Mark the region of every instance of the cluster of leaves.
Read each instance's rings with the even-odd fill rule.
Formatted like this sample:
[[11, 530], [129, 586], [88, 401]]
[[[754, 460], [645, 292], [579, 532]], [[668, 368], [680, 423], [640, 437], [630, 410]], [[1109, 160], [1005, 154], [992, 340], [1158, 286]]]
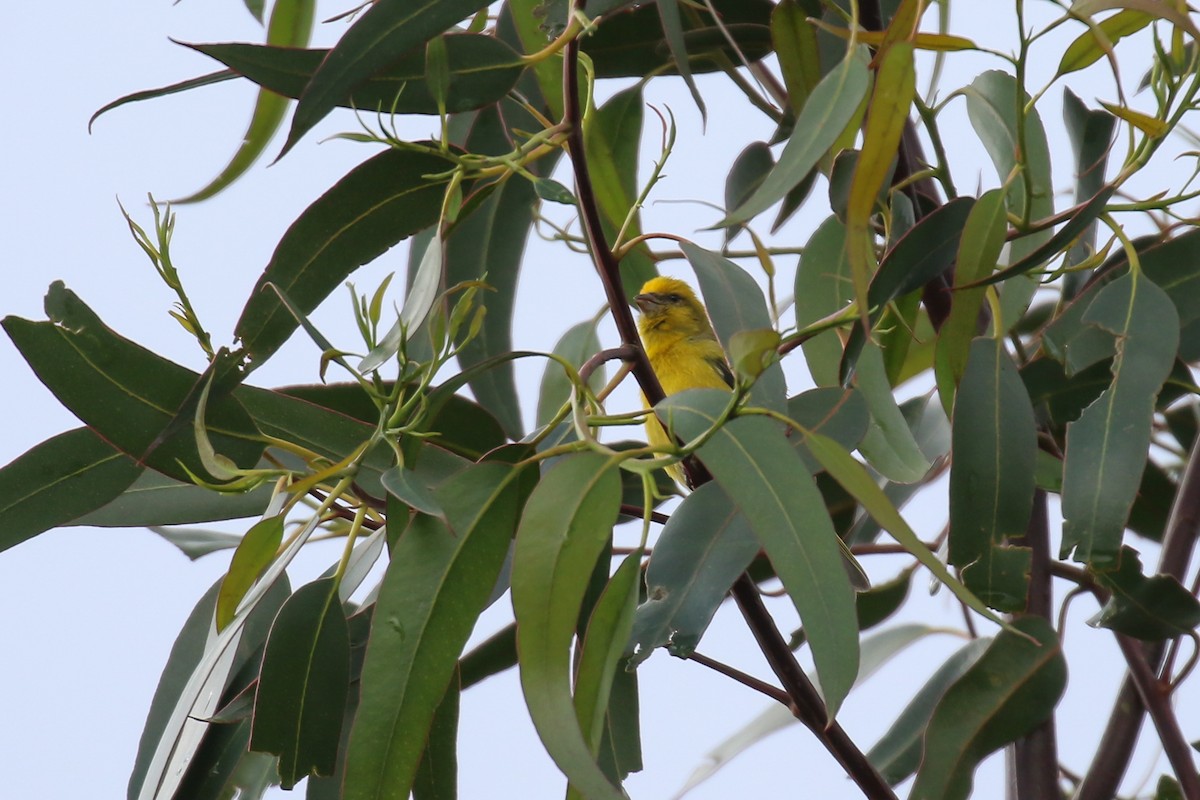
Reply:
[[[196, 200], [220, 192], [260, 155], [296, 97], [284, 154], [339, 105], [378, 115], [381, 129], [348, 137], [386, 145], [317, 198], [285, 232], [236, 324], [237, 349], [212, 348], [170, 261], [171, 211], [134, 235], [181, 301], [174, 314], [210, 356], [203, 374], [169, 362], [112, 331], [66, 286], [50, 287], [46, 321], [5, 318], [4, 329], [35, 372], [84, 425], [43, 443], [0, 471], [0, 548], [61, 525], [164, 526], [260, 517], [242, 538], [158, 527], [193, 555], [235, 545], [228, 573], [199, 603], [181, 633], [156, 693], [130, 783], [130, 798], [251, 796], [307, 778], [309, 798], [453, 797], [459, 693], [495, 672], [518, 665], [529, 715], [576, 797], [621, 799], [623, 778], [640, 768], [636, 666], [659, 647], [689, 658], [731, 587], [781, 681], [780, 707], [755, 735], [798, 715], [874, 798], [916, 773], [913, 798], [967, 797], [978, 761], [1006, 744], [1048, 729], [1067, 674], [1047, 597], [1051, 571], [1075, 581], [1104, 603], [1094, 622], [1117, 633], [1185, 792], [1195, 791], [1196, 771], [1178, 755], [1178, 723], [1152, 670], [1172, 659], [1125, 638], [1175, 645], [1200, 622], [1200, 602], [1178, 582], [1192, 544], [1171, 518], [1194, 515], [1195, 498], [1175, 462], [1194, 447], [1197, 399], [1188, 364], [1200, 357], [1199, 236], [1173, 229], [1183, 192], [1129, 200], [1122, 189], [1196, 105], [1198, 30], [1174, 3], [1078, 2], [1045, 31], [1020, 34], [1020, 53], [934, 103], [916, 93], [914, 53], [980, 49], [949, 32], [921, 32], [922, 2], [838, 4], [802, 0], [648, 4], [462, 0], [378, 0], [327, 50], [305, 49], [314, 16], [311, 0], [277, 0], [264, 44], [191, 44], [225, 66], [219, 73], [121, 99], [109, 107], [224, 80], [247, 79], [262, 88], [243, 150]], [[739, 380], [734, 393], [695, 390], [663, 399], [638, 345], [626, 301], [657, 268], [637, 211], [653, 185], [637, 186], [642, 82], [595, 108], [590, 99], [597, 80], [680, 75], [703, 110], [694, 74], [725, 72], [777, 126], [778, 159], [767, 142], [750, 142], [729, 172], [723, 221], [728, 242], [745, 230], [768, 277], [769, 294], [727, 253], [681, 244]], [[919, 565], [1001, 632], [966, 643], [917, 692], [883, 739], [865, 755], [830, 721], [856, 682], [928, 628], [892, 628], [862, 639], [901, 605]], [[594, 318], [569, 330], [551, 355], [512, 350], [513, 309], [525, 243], [545, 201], [575, 206], [583, 233], [560, 235], [594, 254], [623, 347], [601, 353]], [[1072, 208], [1055, 211], [1047, 137], [1036, 103], [1062, 77], [1114, 54], [1115, 42], [1152, 27], [1151, 113], [1117, 102], [1092, 110], [1067, 91], [1064, 113], [1079, 176]], [[387, 284], [355, 301], [362, 353], [334, 347], [306, 317], [356, 269], [411, 238], [407, 297], [393, 326], [381, 329]], [[772, 256], [754, 225], [777, 206], [776, 229], [806, 203], [822, 175], [833, 211], [805, 244], [794, 284], [794, 326], [779, 321]], [[630, 416], [606, 412], [602, 360], [623, 357], [679, 443], [663, 450], [599, 435]], [[1000, 183], [977, 198], [958, 193], [940, 138], [939, 113], [961, 97]], [[301, 328], [351, 381], [271, 390], [246, 385], [249, 375]], [[876, 540], [885, 529], [914, 560], [894, 579], [857, 594], [844, 568], [846, 545], [860, 554], [889, 551]], [[897, 509], [949, 469], [949, 527], [931, 548]], [[285, 569], [316, 532], [345, 538], [345, 554], [322, 578], [291, 590]], [[1050, 29], [1080, 27], [1051, 84], [1030, 95], [1024, 81], [1028, 53]], [[789, 646], [756, 604], [752, 580], [778, 578], [804, 624]], [[643, 569], [653, 508], [671, 492], [659, 468], [684, 458], [696, 488], [671, 512]], [[512, 361], [547, 356], [534, 432], [524, 431]], [[463, 651], [479, 614], [510, 590], [514, 623], [469, 653]], [[387, 121], [405, 113], [440, 117], [439, 141], [403, 141]], [[1158, 575], [1147, 575], [1125, 533], [1175, 541]], [[614, 525], [641, 517], [642, 540], [612, 571]], [[802, 355], [817, 388], [789, 396], [780, 359]], [[1050, 554], [1047, 495], [1062, 495], [1062, 551]], [[1138, 214], [1161, 222], [1160, 233], [1133, 241], [1120, 220]], [[791, 659], [797, 647], [811, 649], [820, 698]], [[924, 374], [931, 393], [899, 404], [894, 388]], [[574, 193], [549, 177], [564, 150], [573, 161]], [[389, 563], [378, 586], [358, 591], [384, 553]], [[1117, 126], [1129, 128], [1124, 161], [1111, 159]], [[924, 164], [914, 116], [934, 151]]]

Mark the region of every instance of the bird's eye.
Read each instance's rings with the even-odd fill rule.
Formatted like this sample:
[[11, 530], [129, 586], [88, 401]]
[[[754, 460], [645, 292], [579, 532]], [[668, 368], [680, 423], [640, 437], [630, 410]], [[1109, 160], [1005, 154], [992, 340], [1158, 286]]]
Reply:
[[682, 302], [682, 297], [677, 294], [669, 294], [664, 297], [669, 302], [674, 303], [678, 303]]

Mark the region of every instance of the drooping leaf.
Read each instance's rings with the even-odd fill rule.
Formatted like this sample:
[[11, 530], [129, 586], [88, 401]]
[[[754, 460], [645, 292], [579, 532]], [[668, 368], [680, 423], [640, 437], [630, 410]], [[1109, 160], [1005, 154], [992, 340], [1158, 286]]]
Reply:
[[519, 485], [513, 465], [487, 462], [455, 475], [434, 491], [439, 503], [447, 512], [454, 533], [431, 516], [416, 515], [396, 542], [377, 605], [363, 675], [361, 704], [352, 729], [346, 768], [346, 800], [408, 796], [424, 749], [425, 735], [453, 677], [462, 649], [501, 571], [519, 510]]
[[[843, 309], [853, 300], [853, 286], [851, 282], [845, 242], [845, 227], [836, 216], [830, 216], [817, 229], [805, 245], [796, 274], [794, 290], [797, 327], [801, 329]], [[807, 363], [814, 382], [823, 387], [839, 385], [838, 367], [843, 353], [843, 345], [836, 330], [828, 330], [808, 339], [802, 345]]]
[[[226, 167], [205, 187], [175, 202], [180, 203], [195, 202], [210, 198], [229, 186], [246, 172], [264, 151], [282, 122], [288, 106], [287, 99], [280, 94], [263, 88], [259, 91], [249, 125], [236, 152]], [[309, 43], [315, 12], [315, 0], [285, 0], [273, 4], [267, 30], [267, 40], [269, 45], [287, 48], [303, 47]]]
[[177, 548], [192, 560], [218, 551], [236, 548], [243, 538], [235, 534], [192, 528], [151, 526], [150, 530]]
[[683, 29], [678, 0], [654, 0], [658, 13], [664, 39], [679, 75], [684, 81], [701, 115], [702, 120], [707, 120], [707, 110], [702, 97], [697, 88], [690, 68], [689, 55]]
[[[538, 199], [533, 185], [528, 181], [514, 178], [503, 183], [477, 208], [451, 231], [447, 247], [447, 282], [451, 285], [464, 281], [483, 280], [495, 290], [481, 293], [479, 303], [486, 311], [479, 333], [458, 355], [461, 364], [469, 366], [512, 350], [513, 309], [522, 260]], [[520, 438], [523, 428], [512, 362], [482, 372], [470, 382], [472, 395], [500, 421], [509, 438]], [[501, 154], [512, 148], [506, 120], [496, 107], [479, 111], [467, 139], [467, 149], [474, 153]]]
[[873, 343], [867, 343], [858, 360], [853, 381], [867, 403], [871, 418], [871, 424], [860, 446], [860, 450], [869, 463], [884, 476], [897, 483], [917, 483], [928, 473], [931, 461], [922, 451], [892, 393], [892, 389], [887, 377], [881, 349]]
[[962, 579], [965, 586], [990, 607], [1002, 612], [1015, 613], [1026, 610], [1033, 551], [1027, 547], [992, 544], [973, 562], [962, 570]]
[[[867, 304], [871, 326], [875, 327], [890, 303], [922, 287], [929, 281], [946, 272], [954, 263], [966, 223], [975, 204], [974, 198], [961, 197], [950, 201], [925, 216], [885, 254], [870, 282], [867, 292]], [[861, 324], [851, 329], [839, 369], [842, 382], [848, 381], [868, 336]]]
[[952, 426], [952, 460], [950, 482], [949, 562], [962, 568], [987, 555], [993, 545], [1000, 544], [1005, 538], [1025, 535], [1033, 505], [1037, 431], [1031, 402], [1014, 364], [1003, 348], [1003, 341], [981, 337], [972, 342], [965, 372], [956, 398]]
[[1115, 570], [1097, 574], [1098, 581], [1111, 592], [1111, 596], [1100, 611], [1087, 623], [1092, 626], [1108, 628], [1129, 636], [1148, 641], [1156, 641], [1188, 634], [1200, 625], [1200, 602], [1175, 577], [1162, 574], [1145, 576], [1137, 551], [1125, 546], [1121, 552], [1119, 567]]
[[942, 798], [958, 800], [969, 797], [976, 765], [992, 752], [1024, 735], [1050, 716], [1066, 685], [1066, 664], [1056, 635], [1044, 619], [1028, 615], [1011, 623], [1022, 633], [1001, 631], [973, 665], [945, 691], [930, 718], [926, 732], [924, 752], [911, 793], [912, 798]]
[[[735, 160], [726, 179], [724, 194], [724, 205], [727, 216], [731, 213], [751, 196], [774, 166], [775, 160], [767, 144], [761, 141], [755, 141], [746, 147]], [[725, 241], [728, 242], [742, 230], [742, 226], [729, 226], [725, 232]]]
[[641, 552], [634, 552], [626, 557], [608, 582], [589, 615], [586, 631], [578, 663], [574, 701], [580, 727], [594, 755], [599, 756], [603, 742], [609, 707], [618, 664], [630, 635], [636, 609], [640, 580]]
[[646, 569], [647, 598], [638, 609], [630, 644], [634, 665], [651, 656], [654, 649], [665, 644], [673, 655], [684, 656], [695, 650], [709, 623], [731, 587], [757, 554], [760, 546], [746, 520], [717, 483], [711, 482], [699, 486], [673, 512], [660, 534]]
[[[57, 398], [100, 436], [137, 462], [182, 481], [190, 480], [188, 473], [203, 476], [209, 475], [201, 462], [188, 413], [185, 426], [175, 424], [201, 377], [116, 334], [101, 321], [90, 308], [60, 282], [54, 282], [46, 296], [46, 309], [50, 322], [33, 322], [10, 316], [3, 321], [4, 328], [40, 378]], [[211, 399], [204, 414], [210, 439], [217, 452], [243, 467], [253, 467], [263, 450], [256, 428], [236, 399], [225, 396]]]
[[894, 786], [913, 774], [920, 763], [924, 734], [937, 703], [948, 688], [956, 683], [968, 671], [990, 646], [991, 638], [980, 638], [966, 644], [947, 659], [913, 697], [889, 729], [867, 754], [867, 758], [889, 784]]
[[257, 689], [250, 743], [251, 750], [279, 755], [279, 775], [282, 787], [288, 790], [307, 775], [332, 775], [336, 764], [342, 722], [349, 686], [349, 633], [334, 578], [323, 578], [301, 587], [284, 603], [273, 624], [266, 646]]
[[855, 115], [869, 86], [869, 76], [865, 59], [858, 50], [847, 54], [841, 65], [825, 76], [815, 88], [798, 115], [794, 130], [777, 163], [752, 196], [719, 224], [728, 225], [747, 221], [779, 201], [810, 172], [827, 152]]
[[935, 366], [939, 395], [948, 414], [952, 411], [955, 393], [966, 368], [971, 341], [976, 335], [980, 310], [986, 290], [961, 288], [993, 272], [1001, 253], [1007, 228], [1003, 191], [995, 189], [983, 194], [972, 208], [964, 224], [955, 261], [954, 283], [955, 287], [950, 313], [938, 334]]
[[299, 325], [267, 284], [279, 285], [303, 313], [310, 313], [358, 267], [373, 260], [395, 244], [438, 220], [446, 178], [429, 179], [424, 176], [445, 172], [453, 164], [442, 157], [428, 153], [388, 149], [355, 168], [305, 210], [289, 228], [280, 241], [243, 310], [235, 331], [253, 366], [258, 366], [273, 354]]
[[788, 95], [788, 101], [794, 115], [802, 110], [821, 77], [820, 53], [818, 47], [817, 29], [808, 21], [809, 13], [798, 0], [785, 0], [777, 4], [771, 16], [771, 35]]
[[[696, 273], [715, 332], [726, 350], [730, 353], [730, 341], [735, 333], [773, 328], [762, 291], [746, 271], [728, 259], [685, 241], [680, 247]], [[759, 376], [751, 391], [751, 403], [781, 412], [786, 406], [786, 385], [781, 366], [775, 362]]]
[[140, 91], [128, 94], [108, 103], [93, 113], [88, 123], [88, 130], [90, 134], [94, 122], [102, 115], [114, 109], [132, 102], [138, 102], [178, 93], [205, 86], [236, 79], [238, 75], [233, 70], [226, 69], [158, 88]]
[[412, 794], [414, 800], [455, 800], [457, 796], [458, 773], [457, 746], [461, 692], [457, 673], [452, 679], [441, 702], [436, 710], [414, 784]]
[[487, 5], [486, 0], [451, 0], [444, 2], [425, 0], [415, 3], [404, 0], [380, 0], [359, 17], [323, 59], [305, 87], [295, 112], [282, 155], [359, 85], [395, 60]]
[[144, 470], [89, 428], [78, 428], [45, 440], [0, 469], [0, 552], [47, 530], [69, 523], [113, 501], [137, 479]]
[[612, 460], [597, 453], [580, 453], [561, 458], [546, 472], [528, 501], [518, 531], [512, 578], [512, 602], [518, 628], [517, 643], [523, 692], [530, 715], [548, 753], [576, 789], [595, 800], [619, 800], [623, 796], [600, 769], [579, 723], [571, 693], [571, 643], [589, 579], [602, 552], [606, 549], [619, 506], [620, 482]]
[[[761, 543], [801, 617], [807, 633], [831, 719], [853, 684], [858, 668], [858, 652], [853, 591], [843, 569], [838, 540], [823, 501], [795, 449], [789, 443], [781, 427], [761, 417], [743, 417], [724, 424], [696, 453], [739, 509]], [[664, 424], [687, 442], [710, 428], [728, 402], [727, 394], [715, 390], [691, 390], [667, 397], [655, 409]]]
[[859, 315], [865, 327], [870, 306], [868, 294], [870, 281], [875, 270], [875, 259], [869, 222], [874, 211], [877, 197], [891, 171], [915, 91], [915, 73], [912, 44], [904, 41], [882, 50], [872, 93], [862, 147], [859, 153], [850, 187], [846, 212], [847, 250]]
[[[1076, 182], [1074, 196], [1075, 204], [1081, 204], [1101, 191], [1106, 178], [1105, 174], [1116, 121], [1112, 115], [1100, 109], [1089, 109], [1070, 89], [1065, 89], [1063, 100], [1064, 121], [1075, 155]], [[1095, 253], [1096, 225], [1094, 221], [1080, 236], [1079, 240], [1068, 251], [1066, 265], [1081, 264]], [[1065, 277], [1064, 296], [1070, 298], [1076, 294], [1091, 274], [1091, 270], [1069, 272]]]
[[1126, 521], [1138, 486], [1128, 476], [1140, 474], [1149, 446], [1155, 397], [1173, 365], [1178, 345], [1178, 314], [1166, 293], [1143, 275], [1129, 274], [1110, 283], [1098, 294], [1085, 315], [1085, 321], [1118, 338], [1119, 349], [1112, 363], [1113, 384], [1068, 427], [1062, 500], [1064, 519], [1062, 555], [1075, 551], [1075, 559], [1101, 569], [1115, 566]]
[[[129, 800], [172, 797], [183, 775], [164, 778], [160, 762], [164, 739], [169, 739], [168, 745], [180, 742], [177, 731], [181, 701], [189, 709], [194, 708], [191, 689], [197, 669], [203, 666], [213, 641], [212, 623], [219, 583], [215, 583], [196, 605], [176, 638], [154, 694], [139, 743], [127, 790]], [[266, 639], [273, 619], [290, 592], [287, 579], [284, 575], [266, 591], [241, 628], [238, 646], [229, 649], [222, 678], [212, 684], [215, 695], [200, 713], [208, 716], [214, 712], [227, 678], [237, 672], [257, 655]], [[208, 725], [195, 719], [189, 725], [200, 728], [201, 735]], [[198, 736], [191, 747], [199, 745]]]

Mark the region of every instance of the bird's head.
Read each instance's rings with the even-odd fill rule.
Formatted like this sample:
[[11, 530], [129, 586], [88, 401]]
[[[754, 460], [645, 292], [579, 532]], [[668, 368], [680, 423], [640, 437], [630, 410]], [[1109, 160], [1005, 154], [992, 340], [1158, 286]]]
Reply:
[[633, 301], [641, 313], [640, 328], [644, 331], [651, 330], [670, 331], [685, 335], [712, 335], [709, 321], [704, 307], [688, 284], [676, 278], [660, 276], [647, 281]]

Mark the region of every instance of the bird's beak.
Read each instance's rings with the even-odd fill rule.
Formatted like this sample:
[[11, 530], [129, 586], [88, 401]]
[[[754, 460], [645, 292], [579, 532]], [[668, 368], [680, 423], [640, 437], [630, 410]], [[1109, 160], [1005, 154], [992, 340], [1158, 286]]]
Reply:
[[634, 303], [642, 313], [648, 313], [654, 308], [660, 305], [655, 295], [651, 294], [639, 294], [632, 299]]

